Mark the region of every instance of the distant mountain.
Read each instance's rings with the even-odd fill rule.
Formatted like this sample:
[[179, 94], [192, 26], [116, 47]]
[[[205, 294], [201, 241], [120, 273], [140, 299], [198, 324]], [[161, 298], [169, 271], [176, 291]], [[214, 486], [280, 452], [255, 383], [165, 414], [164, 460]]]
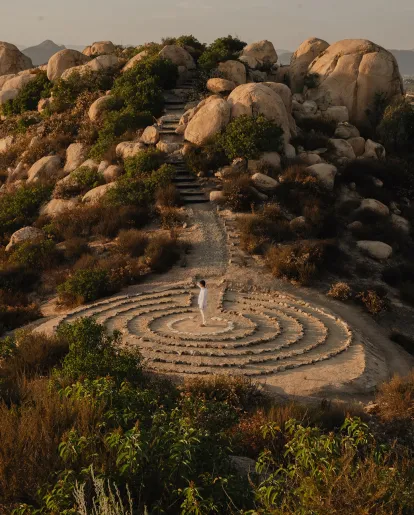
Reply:
[[280, 64], [283, 65], [289, 65], [291, 61], [291, 58], [293, 54], [293, 52], [287, 51], [283, 53], [278, 53], [279, 61]]
[[64, 45], [60, 46], [49, 40], [47, 40], [42, 43], [38, 45], [27, 48], [23, 50], [23, 54], [31, 58], [33, 65], [36, 66], [42, 65], [47, 63], [51, 56], [60, 51], [66, 48]]
[[399, 65], [400, 73], [403, 75], [414, 75], [414, 50], [389, 50], [396, 58]]

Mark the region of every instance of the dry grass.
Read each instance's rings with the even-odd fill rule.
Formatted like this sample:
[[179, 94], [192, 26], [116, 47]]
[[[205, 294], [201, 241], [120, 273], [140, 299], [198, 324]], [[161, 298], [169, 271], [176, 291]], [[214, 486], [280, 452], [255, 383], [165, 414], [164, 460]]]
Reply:
[[414, 421], [414, 370], [407, 377], [394, 376], [392, 380], [381, 385], [376, 400], [378, 407], [378, 411], [381, 418], [386, 421], [401, 420], [407, 420]]
[[253, 185], [249, 174], [236, 174], [225, 179], [223, 186], [223, 192], [228, 206], [234, 211], [246, 211], [250, 210], [252, 205], [255, 203], [256, 199], [251, 189]]
[[353, 295], [351, 287], [346, 283], [344, 282], [338, 282], [333, 284], [327, 294], [328, 296], [337, 300], [345, 301], [349, 300], [352, 296]]
[[177, 189], [174, 184], [170, 184], [165, 187], [159, 188], [156, 192], [155, 197], [156, 201], [156, 205], [161, 208], [171, 208], [180, 206], [182, 203], [180, 195]]
[[144, 233], [138, 230], [134, 229], [127, 230], [121, 230], [118, 236], [117, 245], [118, 248], [121, 253], [128, 255], [132, 257], [139, 257], [143, 255], [148, 244], [149, 240], [148, 236]]

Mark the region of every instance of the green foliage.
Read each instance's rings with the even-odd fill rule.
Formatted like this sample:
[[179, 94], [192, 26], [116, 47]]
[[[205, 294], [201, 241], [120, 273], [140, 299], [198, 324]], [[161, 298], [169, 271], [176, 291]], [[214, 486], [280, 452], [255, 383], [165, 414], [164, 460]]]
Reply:
[[381, 122], [378, 128], [378, 132], [384, 144], [389, 150], [397, 152], [414, 152], [414, 107], [405, 100], [402, 100], [390, 105], [386, 108]]
[[57, 184], [54, 193], [55, 198], [70, 198], [78, 195], [82, 195], [86, 193], [90, 190], [105, 183], [103, 175], [96, 170], [86, 167], [81, 167], [71, 173], [68, 179]]
[[102, 127], [99, 133], [97, 141], [91, 150], [89, 155], [92, 159], [101, 160], [113, 145], [119, 141], [119, 137], [129, 130], [136, 130], [142, 128], [144, 128], [153, 123], [153, 117], [150, 112], [140, 112], [134, 113], [132, 109], [124, 109], [120, 111], [109, 112], [106, 117]]
[[114, 71], [102, 70], [104, 71], [88, 71], [81, 74], [77, 72], [73, 72], [67, 79], [60, 78], [55, 82], [51, 91], [53, 98], [52, 110], [56, 112], [61, 112], [72, 107], [80, 95], [89, 92], [106, 91], [112, 89], [114, 78]]
[[65, 282], [58, 286], [57, 290], [59, 294], [61, 302], [65, 304], [72, 305], [93, 301], [101, 297], [111, 293], [108, 274], [106, 270], [98, 269], [80, 269], [75, 271]]
[[47, 98], [50, 94], [52, 85], [50, 81], [48, 80], [46, 72], [41, 71], [36, 74], [36, 78], [31, 81], [21, 88], [16, 98], [7, 102], [2, 107], [3, 114], [7, 116], [22, 114], [27, 111], [33, 111], [37, 110], [38, 103], [41, 98]]
[[165, 161], [165, 155], [162, 151], [153, 148], [149, 148], [149, 149], [139, 153], [135, 156], [125, 160], [124, 165], [127, 176], [131, 178], [148, 175], [148, 174], [161, 167], [161, 166]]
[[126, 380], [135, 382], [141, 380], [141, 359], [139, 355], [134, 356], [120, 351], [118, 347], [120, 343], [120, 333], [108, 334], [104, 326], [100, 325], [92, 318], [83, 318], [71, 324], [61, 324], [57, 331], [57, 337], [68, 344], [69, 351], [62, 363], [62, 374], [74, 380], [87, 378], [92, 379], [109, 376], [113, 377], [119, 384]]
[[41, 204], [49, 199], [51, 191], [49, 187], [34, 185], [25, 185], [12, 192], [2, 195], [0, 206], [0, 235], [3, 237], [10, 234], [23, 227], [31, 224], [37, 216]]
[[247, 159], [257, 159], [262, 152], [270, 151], [281, 152], [283, 148], [283, 131], [280, 126], [271, 121], [267, 120], [262, 114], [257, 117], [251, 117], [244, 115], [232, 121], [226, 128], [223, 134], [219, 135], [217, 138], [218, 145], [222, 147], [227, 157], [231, 160], [237, 157], [244, 157]]
[[209, 45], [200, 57], [198, 63], [201, 68], [205, 70], [210, 70], [216, 67], [219, 62], [235, 58], [247, 44], [236, 37], [233, 37], [229, 35], [229, 36], [216, 39], [211, 45]]
[[219, 144], [218, 146], [216, 139], [212, 139], [201, 147], [197, 146], [191, 146], [185, 156], [186, 163], [190, 170], [195, 173], [202, 172], [206, 173], [212, 170], [216, 170], [230, 163], [229, 162], [223, 149]]
[[157, 189], [166, 186], [170, 184], [175, 175], [175, 169], [172, 165], [164, 164], [160, 168], [144, 178], [132, 178], [128, 176], [121, 177], [116, 183], [115, 187], [110, 189], [106, 194], [106, 198], [109, 204], [116, 205], [136, 205], [145, 206], [150, 204], [153, 200]]
[[50, 240], [45, 240], [36, 242], [30, 241], [23, 242], [14, 248], [9, 258], [9, 262], [26, 269], [35, 271], [50, 268], [58, 261], [58, 254], [55, 243]]

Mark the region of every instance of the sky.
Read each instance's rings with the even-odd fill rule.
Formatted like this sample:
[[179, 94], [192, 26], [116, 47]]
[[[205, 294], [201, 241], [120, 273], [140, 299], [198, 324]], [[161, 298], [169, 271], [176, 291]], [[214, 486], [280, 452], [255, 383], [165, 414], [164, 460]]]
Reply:
[[313, 36], [325, 39], [330, 43], [347, 38], [364, 38], [391, 49], [414, 49], [414, 0], [292, 0], [288, 1], [266, 0], [40, 0], [4, 1], [1, 9], [0, 22], [0, 40], [24, 46], [36, 45], [46, 39], [50, 39], [59, 44], [74, 45], [87, 45], [95, 41], [110, 40], [117, 44], [136, 45], [151, 41], [159, 41], [162, 37], [192, 34], [203, 42], [210, 42], [218, 37], [230, 34], [248, 42], [269, 39], [277, 49], [295, 50], [303, 40]]

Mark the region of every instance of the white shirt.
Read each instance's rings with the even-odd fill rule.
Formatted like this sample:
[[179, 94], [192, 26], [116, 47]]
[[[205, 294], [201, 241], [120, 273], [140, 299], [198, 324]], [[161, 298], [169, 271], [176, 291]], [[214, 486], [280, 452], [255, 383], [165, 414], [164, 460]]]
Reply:
[[205, 310], [207, 307], [207, 301], [208, 293], [207, 288], [200, 288], [200, 293], [198, 299], [198, 305], [200, 309]]

